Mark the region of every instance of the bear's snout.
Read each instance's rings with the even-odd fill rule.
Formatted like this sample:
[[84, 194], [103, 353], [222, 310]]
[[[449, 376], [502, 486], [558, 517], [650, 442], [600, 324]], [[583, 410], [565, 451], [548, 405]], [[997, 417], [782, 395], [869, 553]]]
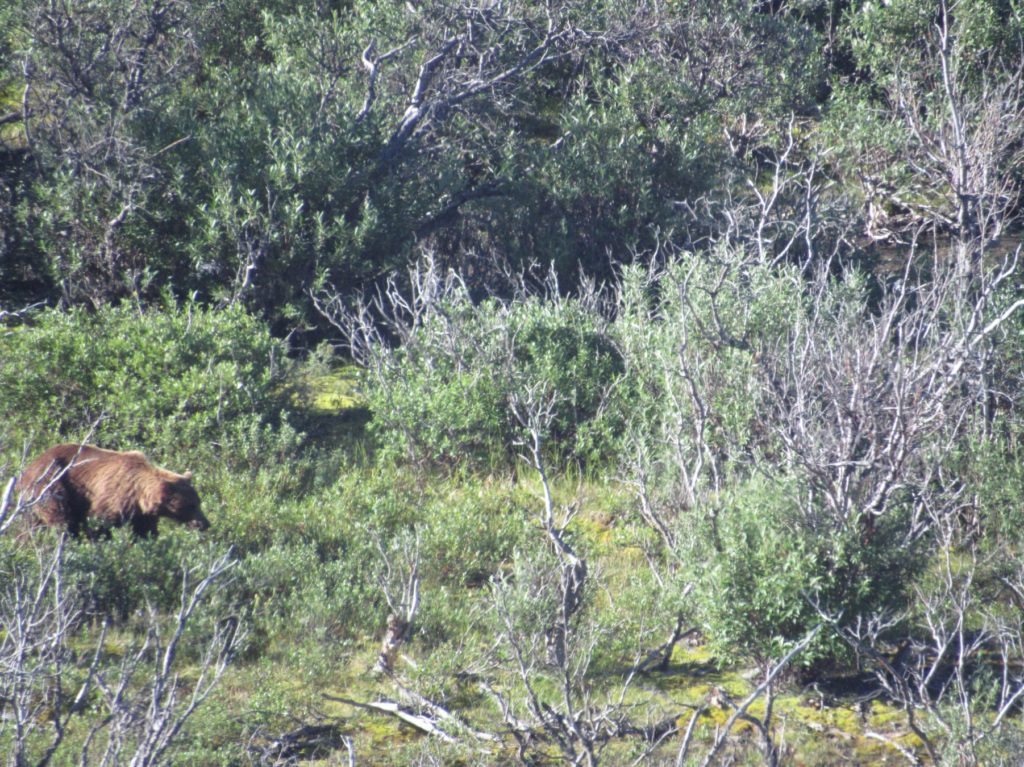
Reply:
[[210, 528], [210, 523], [202, 513], [196, 512], [195, 516], [188, 522], [188, 526], [192, 529], [199, 531], [204, 531]]

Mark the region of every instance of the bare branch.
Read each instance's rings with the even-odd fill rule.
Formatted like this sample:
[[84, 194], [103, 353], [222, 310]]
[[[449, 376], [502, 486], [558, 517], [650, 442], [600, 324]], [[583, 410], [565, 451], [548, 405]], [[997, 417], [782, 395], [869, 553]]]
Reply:
[[[748, 709], [759, 697], [771, 688], [772, 683], [794, 658], [806, 648], [819, 632], [823, 624], [819, 623], [813, 628], [778, 661], [768, 670], [763, 680], [754, 691], [750, 693], [744, 701], [734, 708], [733, 713], [722, 727], [713, 746], [708, 752], [702, 762], [702, 767], [709, 767], [724, 745], [733, 728], [738, 720], [747, 716]], [[681, 752], [676, 763], [681, 763], [685, 758], [685, 752]]]

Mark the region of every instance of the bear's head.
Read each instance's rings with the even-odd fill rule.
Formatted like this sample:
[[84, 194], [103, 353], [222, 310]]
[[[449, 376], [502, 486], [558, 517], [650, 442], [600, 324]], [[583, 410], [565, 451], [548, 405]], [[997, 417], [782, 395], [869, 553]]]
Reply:
[[191, 472], [187, 473], [172, 480], [165, 481], [161, 490], [160, 501], [157, 513], [161, 516], [171, 519], [201, 531], [210, 528], [210, 523], [201, 511], [199, 497], [191, 482]]

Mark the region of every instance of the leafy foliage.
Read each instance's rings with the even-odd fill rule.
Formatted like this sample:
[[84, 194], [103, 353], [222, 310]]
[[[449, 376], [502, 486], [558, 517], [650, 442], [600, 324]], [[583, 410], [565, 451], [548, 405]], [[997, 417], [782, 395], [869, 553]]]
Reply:
[[211, 453], [217, 444], [232, 444], [232, 453], [266, 449], [271, 432], [266, 428], [284, 423], [277, 408], [284, 404], [282, 387], [288, 364], [285, 346], [271, 337], [265, 327], [240, 308], [217, 310], [191, 305], [168, 311], [141, 311], [127, 304], [90, 313], [83, 309], [66, 312], [46, 311], [34, 315], [32, 324], [5, 331], [0, 339], [0, 381], [5, 393], [0, 413], [11, 444], [24, 442], [38, 447], [64, 441], [88, 440], [118, 449], [148, 448], [168, 458]]
[[17, 194], [2, 197], [7, 251], [3, 269], [25, 294], [40, 292], [68, 303], [103, 303], [129, 296], [150, 297], [168, 282], [177, 294], [243, 303], [273, 319], [277, 332], [317, 320], [306, 293], [323, 280], [354, 287], [410, 262], [423, 242], [454, 263], [474, 264], [486, 280], [496, 264], [553, 263], [566, 280], [579, 268], [610, 276], [609, 253], [654, 247], [659, 233], [682, 224], [680, 202], [730, 185], [728, 168], [790, 111], [806, 112], [822, 81], [815, 30], [796, 14], [762, 15], [735, 1], [712, 7], [559, 1], [542, 6], [517, 1], [486, 10], [470, 3], [280, 3], [146, 2], [132, 5], [96, 0], [70, 11], [35, 1], [13, 12], [0, 43], [13, 51], [0, 80], [25, 103], [8, 114], [13, 153], [0, 156], [2, 176]]
[[463, 288], [455, 288], [427, 311], [422, 321], [410, 328], [406, 342], [395, 350], [379, 347], [373, 353], [379, 356], [377, 372], [366, 377], [366, 393], [374, 418], [370, 427], [385, 450], [420, 461], [478, 466], [511, 455], [519, 430], [510, 406], [515, 394], [537, 385], [557, 398], [549, 436], [550, 448], [561, 455], [583, 461], [598, 460], [610, 454], [622, 417], [614, 390], [622, 370], [620, 358], [603, 329], [603, 321], [575, 300], [544, 301], [539, 295], [510, 303], [493, 298], [475, 306]]

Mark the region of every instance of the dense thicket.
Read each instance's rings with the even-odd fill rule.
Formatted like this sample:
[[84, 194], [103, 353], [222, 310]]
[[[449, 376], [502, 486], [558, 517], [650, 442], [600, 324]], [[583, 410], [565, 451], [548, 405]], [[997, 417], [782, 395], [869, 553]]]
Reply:
[[348, 291], [388, 273], [427, 246], [445, 263], [461, 264], [476, 291], [507, 264], [554, 263], [565, 278], [583, 270], [607, 276], [613, 260], [651, 250], [669, 234], [684, 245], [742, 223], [722, 216], [723, 203], [762, 204], [774, 178], [808, 167], [836, 183], [828, 188], [796, 188], [768, 200], [778, 213], [769, 226], [777, 237], [809, 215], [830, 223], [802, 251], [865, 235], [895, 238], [920, 223], [993, 236], [1016, 205], [1020, 140], [1020, 10], [997, 0], [962, 0], [941, 12], [931, 3], [629, 3], [562, 0], [547, 3], [261, 2], [39, 2], [6, 7], [0, 26], [0, 277], [6, 296], [92, 306], [131, 295], [148, 302], [173, 296], [247, 305], [271, 319], [279, 332], [318, 321], [307, 293], [326, 282]]

